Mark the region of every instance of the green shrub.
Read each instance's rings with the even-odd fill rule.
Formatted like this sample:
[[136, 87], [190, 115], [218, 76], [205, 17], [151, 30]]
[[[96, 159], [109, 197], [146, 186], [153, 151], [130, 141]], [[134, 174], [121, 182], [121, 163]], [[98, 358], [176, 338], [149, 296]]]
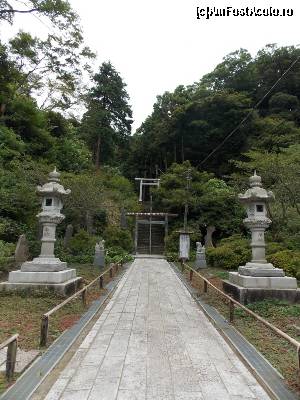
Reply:
[[229, 269], [227, 270], [236, 269], [240, 266], [251, 260], [251, 251], [249, 245], [249, 240], [245, 238], [240, 235], [235, 235], [221, 240], [219, 246], [215, 248], [208, 248], [206, 251], [207, 264], [211, 267]]
[[0, 240], [0, 272], [5, 272], [9, 270], [14, 264], [14, 258], [15, 244], [11, 243], [3, 242], [5, 241]]
[[133, 240], [130, 234], [127, 230], [122, 229], [112, 226], [108, 227], [104, 232], [105, 245], [106, 249], [111, 248], [116, 248], [114, 247], [120, 248], [124, 250], [128, 253], [131, 253], [133, 250]]
[[63, 239], [57, 239], [56, 244], [55, 253], [61, 260], [71, 264], [73, 263], [84, 264], [92, 264], [94, 257], [95, 245], [99, 240], [99, 238], [95, 236], [88, 234], [85, 230], [81, 230], [75, 234], [73, 238], [70, 240], [68, 248], [64, 247]]
[[166, 252], [165, 254], [167, 261], [172, 262], [177, 262], [178, 260], [178, 251], [176, 252]]
[[106, 264], [112, 263], [125, 262], [123, 263], [129, 262], [133, 260], [133, 258], [130, 254], [120, 247], [116, 246], [117, 247], [111, 247], [106, 250], [106, 256], [105, 261], [106, 259]]
[[281, 251], [286, 250], [286, 246], [282, 245], [284, 244], [273, 242], [267, 242], [266, 250], [266, 254], [269, 255], [271, 255]]
[[300, 251], [284, 250], [267, 256], [267, 260], [272, 263], [275, 267], [283, 269], [287, 275], [295, 277], [299, 280], [300, 280]]
[[95, 236], [93, 236], [86, 232], [86, 231], [82, 229], [72, 237], [69, 243], [69, 247], [71, 254], [75, 256], [79, 256], [83, 254], [94, 254], [94, 251], [95, 245], [99, 239]]

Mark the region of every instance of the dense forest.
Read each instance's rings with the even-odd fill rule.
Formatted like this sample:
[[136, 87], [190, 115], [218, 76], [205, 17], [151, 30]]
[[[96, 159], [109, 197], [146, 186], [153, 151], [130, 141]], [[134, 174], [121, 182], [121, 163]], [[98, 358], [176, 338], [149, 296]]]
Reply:
[[[121, 231], [119, 225], [121, 208], [133, 211], [139, 208], [133, 182], [134, 176], [151, 177], [161, 176], [161, 188], [154, 193], [154, 204], [157, 209], [173, 211], [182, 215], [183, 205], [188, 196], [189, 210], [189, 223], [195, 232], [194, 241], [202, 238], [207, 224], [216, 226], [215, 240], [217, 247], [211, 257], [212, 263], [221, 261], [232, 268], [239, 265], [248, 254], [246, 235], [242, 222], [243, 210], [236, 200], [237, 194], [248, 185], [247, 179], [255, 168], [262, 177], [264, 185], [275, 193], [276, 199], [269, 211], [273, 223], [269, 233], [269, 257], [292, 275], [300, 274], [300, 62], [295, 62], [300, 56], [298, 47], [279, 47], [274, 44], [267, 45], [253, 57], [246, 49], [240, 49], [226, 56], [214, 70], [190, 86], [179, 85], [174, 91], [158, 95], [152, 112], [134, 134], [131, 129], [132, 112], [125, 82], [109, 60], [93, 70], [90, 65], [95, 62], [95, 55], [85, 44], [77, 16], [66, 1], [32, 0], [26, 12], [35, 14], [51, 23], [51, 33], [45, 38], [34, 37], [29, 33], [21, 31], [14, 37], [0, 42], [0, 264], [4, 264], [13, 251], [15, 243], [21, 233], [27, 233], [33, 256], [38, 250], [38, 229], [36, 217], [39, 205], [35, 190], [37, 184], [44, 183], [48, 172], [55, 166], [61, 171], [65, 187], [71, 188], [72, 193], [65, 206], [66, 221], [59, 227], [61, 237], [67, 224], [72, 223], [76, 232], [73, 249], [66, 251], [58, 241], [57, 250], [62, 258], [76, 256], [86, 260], [82, 242], [92, 247], [97, 237], [102, 236], [112, 241], [111, 245], [129, 251], [132, 247], [130, 232]], [[26, 10], [14, 9], [10, 2], [2, 1], [0, 5], [0, 27], [5, 29], [6, 24], [14, 24], [15, 15]], [[185, 173], [189, 167], [192, 172], [191, 189], [187, 196], [185, 188]], [[176, 251], [172, 234], [167, 248], [170, 254]], [[174, 222], [174, 230], [182, 221]], [[119, 242], [111, 239], [119, 237]]]

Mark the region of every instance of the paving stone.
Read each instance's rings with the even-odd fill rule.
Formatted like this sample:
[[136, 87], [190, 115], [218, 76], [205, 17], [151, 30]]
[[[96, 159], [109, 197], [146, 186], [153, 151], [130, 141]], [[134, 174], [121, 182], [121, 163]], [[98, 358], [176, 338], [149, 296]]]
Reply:
[[47, 396], [45, 400], [59, 400], [61, 395], [61, 394], [66, 387], [69, 380], [68, 378], [61, 378], [57, 380], [55, 385], [54, 386], [50, 391]]
[[75, 391], [67, 391], [63, 393], [62, 397], [60, 397], [60, 400], [88, 400], [89, 396], [89, 390], [77, 390]]
[[135, 260], [128, 272], [124, 275], [106, 308], [50, 391], [46, 400], [197, 400], [271, 400], [209, 321], [166, 261], [161, 259], [140, 258]]

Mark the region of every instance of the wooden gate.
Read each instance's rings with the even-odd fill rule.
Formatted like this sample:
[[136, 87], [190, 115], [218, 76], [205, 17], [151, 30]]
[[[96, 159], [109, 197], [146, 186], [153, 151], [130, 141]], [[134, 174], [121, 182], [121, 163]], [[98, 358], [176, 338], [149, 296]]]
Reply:
[[165, 245], [164, 243], [165, 239], [165, 221], [159, 221], [148, 218], [150, 219], [137, 220], [137, 233], [136, 254], [163, 254]]
[[148, 213], [144, 212], [139, 213], [127, 213], [126, 216], [135, 216], [135, 254], [147, 254], [160, 255], [164, 254], [165, 248], [165, 239], [168, 234], [168, 217], [172, 216], [177, 216], [176, 214], [160, 213], [150, 212]]

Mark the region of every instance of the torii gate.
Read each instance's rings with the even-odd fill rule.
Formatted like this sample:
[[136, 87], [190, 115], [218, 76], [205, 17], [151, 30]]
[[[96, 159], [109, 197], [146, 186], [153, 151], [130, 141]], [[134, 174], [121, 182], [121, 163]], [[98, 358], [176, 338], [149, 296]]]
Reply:
[[159, 187], [160, 185], [160, 179], [156, 178], [135, 178], [136, 181], [140, 181], [140, 189], [139, 198], [139, 202], [142, 202], [143, 200], [143, 190], [144, 186], [154, 186]]

